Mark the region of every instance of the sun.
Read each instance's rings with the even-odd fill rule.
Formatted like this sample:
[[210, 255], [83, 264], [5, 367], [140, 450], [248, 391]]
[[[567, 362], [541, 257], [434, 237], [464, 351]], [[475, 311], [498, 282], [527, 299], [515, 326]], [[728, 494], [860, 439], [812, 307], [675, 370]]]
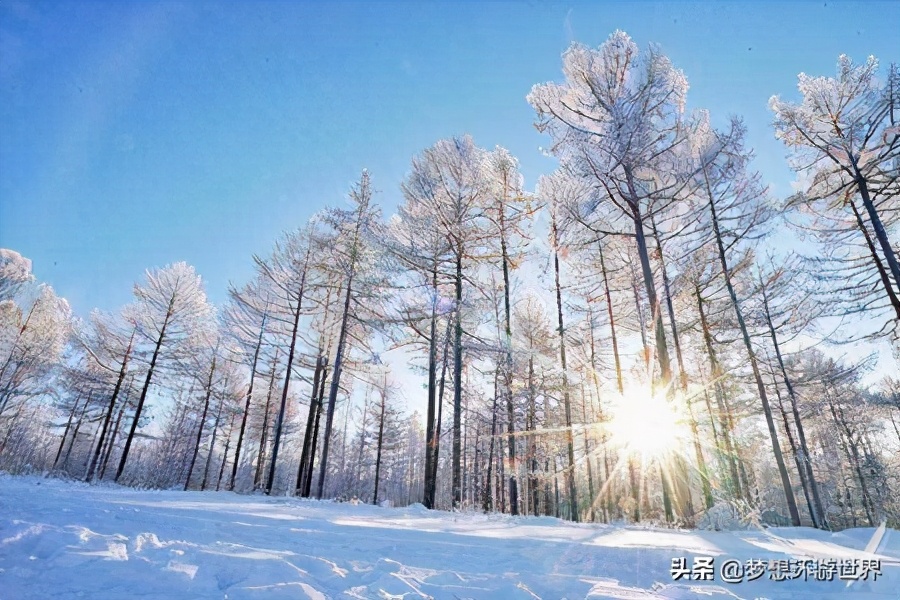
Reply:
[[637, 386], [626, 389], [624, 393], [614, 398], [610, 410], [611, 419], [606, 428], [610, 434], [610, 443], [646, 460], [658, 460], [678, 450], [686, 436], [686, 429], [683, 418], [677, 412], [675, 402], [666, 398], [662, 390], [655, 392], [648, 386]]

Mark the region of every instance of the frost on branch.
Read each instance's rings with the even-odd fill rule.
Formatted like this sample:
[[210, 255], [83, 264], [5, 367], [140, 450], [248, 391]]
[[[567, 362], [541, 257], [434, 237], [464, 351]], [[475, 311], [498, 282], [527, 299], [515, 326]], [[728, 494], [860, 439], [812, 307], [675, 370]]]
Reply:
[[17, 293], [21, 286], [33, 280], [31, 261], [18, 253], [10, 249], [0, 248], [0, 301], [11, 299]]

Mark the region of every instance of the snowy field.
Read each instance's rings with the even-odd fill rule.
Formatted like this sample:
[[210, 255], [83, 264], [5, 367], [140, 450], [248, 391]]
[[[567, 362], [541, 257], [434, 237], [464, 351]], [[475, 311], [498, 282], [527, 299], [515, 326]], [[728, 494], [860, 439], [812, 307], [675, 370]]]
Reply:
[[[142, 491], [0, 475], [0, 600], [67, 598], [106, 599], [143, 598], [167, 599], [481, 598], [502, 599], [649, 598], [658, 599], [783, 598], [815, 600], [846, 597], [900, 599], [900, 531], [858, 529], [835, 533], [787, 528], [733, 532], [688, 532], [620, 526], [576, 525], [549, 518], [518, 518], [428, 511], [420, 506], [401, 509], [219, 493]], [[726, 583], [719, 569], [728, 562], [745, 566], [753, 559], [770, 561], [756, 580]], [[713, 580], [672, 579], [673, 559], [681, 558], [701, 576], [704, 563], [713, 562]], [[840, 570], [878, 566], [882, 573], [874, 580], [840, 580]], [[833, 581], [818, 580], [810, 574], [816, 564], [826, 573], [831, 559], [839, 565]], [[807, 566], [803, 574], [789, 571], [781, 582], [777, 567]]]

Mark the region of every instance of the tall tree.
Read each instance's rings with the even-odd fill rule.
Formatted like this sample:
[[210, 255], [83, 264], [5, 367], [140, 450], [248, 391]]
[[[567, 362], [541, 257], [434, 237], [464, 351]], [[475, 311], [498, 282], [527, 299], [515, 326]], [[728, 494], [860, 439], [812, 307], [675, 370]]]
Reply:
[[634, 237], [645, 290], [652, 312], [652, 324], [661, 379], [665, 384], [671, 380], [671, 368], [659, 300], [648, 249], [645, 229], [646, 219], [678, 194], [685, 184], [683, 177], [679, 177], [679, 148], [683, 141], [682, 115], [688, 85], [685, 77], [654, 46], [642, 53], [627, 34], [616, 30], [597, 50], [575, 43], [563, 55], [564, 84], [549, 83], [534, 86], [527, 98], [538, 114], [537, 129], [550, 133], [553, 140], [552, 150], [570, 172], [590, 182], [597, 190], [595, 205], [608, 214], [611, 230]]
[[550, 208], [550, 216], [551, 220], [550, 231], [554, 270], [554, 282], [557, 310], [557, 332], [559, 340], [560, 362], [562, 377], [562, 391], [564, 404], [568, 465], [566, 475], [569, 499], [570, 518], [574, 521], [578, 520], [578, 514], [575, 478], [574, 437], [572, 426], [572, 413], [566, 357], [566, 329], [564, 323], [562, 293], [560, 281], [560, 241], [558, 225], [559, 206], [567, 203], [567, 196], [581, 193], [582, 189], [563, 173], [558, 172], [553, 175], [540, 178], [538, 185], [538, 194], [547, 201]]
[[484, 150], [477, 147], [469, 136], [441, 140], [413, 159], [412, 171], [407, 180], [407, 186], [416, 190], [422, 202], [427, 203], [428, 211], [433, 215], [439, 230], [450, 246], [454, 309], [452, 342], [453, 352], [453, 423], [451, 495], [454, 508], [462, 502], [462, 417], [463, 395], [463, 309], [465, 273], [470, 261], [477, 253], [483, 234], [478, 217], [486, 192], [484, 172]]
[[485, 167], [489, 191], [486, 195], [484, 211], [499, 247], [499, 260], [503, 278], [503, 339], [504, 359], [501, 369], [502, 395], [507, 411], [507, 438], [509, 462], [509, 484], [510, 512], [514, 515], [519, 514], [518, 486], [516, 476], [518, 468], [516, 460], [515, 413], [512, 389], [513, 365], [511, 311], [511, 272], [515, 267], [517, 257], [516, 242], [523, 239], [528, 241], [521, 226], [529, 215], [531, 206], [524, 195], [522, 178], [518, 171], [518, 161], [504, 148], [498, 147], [487, 155]]
[[143, 384], [115, 477], [116, 482], [123, 474], [151, 384], [160, 358], [177, 361], [190, 354], [191, 345], [211, 331], [213, 308], [207, 301], [201, 279], [192, 267], [182, 261], [159, 269], [145, 272], [145, 282], [134, 286], [135, 306], [135, 317], [139, 339], [150, 346], [152, 350]]
[[362, 294], [358, 279], [366, 275], [366, 267], [372, 267], [371, 237], [379, 215], [378, 209], [371, 202], [373, 192], [369, 174], [364, 169], [358, 182], [352, 188], [349, 195], [352, 207], [348, 210], [334, 209], [327, 214], [327, 220], [336, 235], [332, 247], [334, 263], [338, 266], [342, 276], [343, 299], [340, 325], [331, 373], [331, 381], [329, 392], [317, 490], [317, 498], [321, 499], [324, 493], [328, 458], [336, 402], [339, 393], [342, 371], [345, 365], [351, 314], [357, 307], [351, 305], [353, 300], [360, 301]]
[[707, 204], [709, 224], [713, 234], [712, 240], [744, 346], [749, 358], [751, 369], [766, 422], [773, 452], [791, 519], [795, 527], [801, 524], [793, 490], [778, 439], [777, 431], [758, 359], [734, 284], [734, 266], [730, 263], [728, 249], [752, 239], [752, 232], [760, 230], [770, 211], [766, 202], [766, 190], [760, 185], [758, 174], [749, 172], [750, 152], [743, 147], [745, 129], [739, 120], [733, 118], [728, 133], [720, 134], [709, 128], [695, 132], [700, 168], [696, 176], [699, 181], [698, 189]]
[[[803, 98], [800, 103], [786, 102], [774, 95], [769, 102], [774, 113], [776, 134], [792, 151], [791, 166], [808, 181], [802, 194], [795, 197], [795, 202], [819, 206], [828, 211], [842, 211], [858, 197], [868, 219], [868, 224], [861, 224], [859, 216], [850, 221], [849, 228], [859, 225], [864, 233], [870, 227], [893, 282], [883, 281], [887, 291], [900, 292], [900, 264], [897, 257], [897, 248], [891, 243], [891, 233], [900, 220], [897, 215], [898, 175], [897, 165], [900, 160], [900, 78], [894, 66], [884, 84], [877, 80], [878, 61], [870, 56], [864, 64], [856, 64], [845, 54], [838, 58], [836, 77], [813, 77], [800, 73], [798, 86]], [[877, 262], [878, 256], [873, 253], [872, 260]]]
[[271, 282], [271, 287], [281, 298], [287, 311], [287, 321], [288, 331], [287, 358], [279, 408], [275, 422], [274, 433], [274, 442], [269, 467], [264, 486], [265, 493], [270, 495], [274, 482], [278, 455], [282, 439], [282, 431], [294, 362], [299, 329], [310, 270], [310, 258], [313, 251], [310, 228], [287, 235], [284, 240], [276, 244], [275, 250], [268, 261], [256, 259], [260, 272]]

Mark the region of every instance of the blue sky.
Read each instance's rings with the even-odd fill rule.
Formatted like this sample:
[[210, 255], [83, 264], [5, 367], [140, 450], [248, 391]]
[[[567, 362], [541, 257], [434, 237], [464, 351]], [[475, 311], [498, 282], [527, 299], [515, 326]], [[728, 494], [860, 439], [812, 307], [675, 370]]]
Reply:
[[900, 2], [712, 3], [542, 3], [534, 2], [448, 3], [222, 3], [204, 4], [4, 2], [0, 2], [0, 246], [12, 248], [33, 260], [36, 277], [53, 285], [82, 316], [95, 306], [112, 311], [130, 300], [132, 284], [149, 268], [184, 259], [198, 268], [214, 301], [223, 301], [228, 282], [242, 283], [252, 274], [251, 254], [267, 252], [280, 231], [301, 225], [319, 208], [340, 201], [362, 168], [368, 168], [387, 212], [395, 206], [412, 156], [442, 137], [469, 132], [481, 146], [504, 145], [519, 157], [528, 188], [555, 164], [538, 151], [548, 140], [533, 129], [534, 113], [524, 99], [533, 84], [561, 78], [560, 54], [573, 39], [596, 46], [617, 28], [627, 31], [642, 47], [656, 41], [690, 80], [689, 108], [708, 108], [719, 123], [730, 114], [743, 115], [758, 155], [757, 166], [779, 196], [787, 192], [792, 177], [772, 133], [767, 103], [770, 94], [795, 97], [797, 72], [831, 76], [840, 52], [860, 60], [873, 53], [885, 63], [900, 60]]

